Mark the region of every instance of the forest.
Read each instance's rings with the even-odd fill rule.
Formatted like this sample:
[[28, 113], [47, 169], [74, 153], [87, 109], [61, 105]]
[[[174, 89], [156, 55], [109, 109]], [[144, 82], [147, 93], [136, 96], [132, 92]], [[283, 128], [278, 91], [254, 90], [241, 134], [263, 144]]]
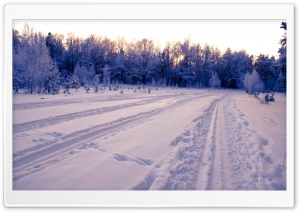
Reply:
[[183, 42], [167, 42], [163, 48], [150, 39], [145, 39], [129, 41], [121, 37], [115, 40], [95, 35], [91, 35], [85, 39], [80, 38], [71, 33], [66, 36], [59, 34], [54, 34], [50, 32], [46, 35], [40, 32], [36, 32], [26, 24], [21, 33], [13, 28], [13, 91], [18, 92], [22, 89], [31, 94], [40, 93], [57, 94], [62, 90], [67, 93], [70, 88], [76, 88], [83, 86], [96, 92], [105, 87], [122, 84], [142, 86], [169, 87], [212, 88], [244, 89], [251, 94], [257, 92], [286, 92], [286, 71], [287, 23], [283, 21], [279, 27], [283, 29], [283, 35], [278, 40], [280, 47], [278, 51], [278, 58], [270, 55], [249, 55], [245, 50], [233, 51], [229, 48], [223, 53], [217, 47], [191, 42], [190, 37], [186, 37]]

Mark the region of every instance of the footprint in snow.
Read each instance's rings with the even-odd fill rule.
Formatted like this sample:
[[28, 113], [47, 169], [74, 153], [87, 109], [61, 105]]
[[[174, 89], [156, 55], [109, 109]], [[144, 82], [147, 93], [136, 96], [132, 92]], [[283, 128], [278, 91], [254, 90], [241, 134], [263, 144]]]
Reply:
[[72, 155], [79, 153], [77, 152], [79, 151], [71, 150], [69, 153]]
[[269, 143], [267, 139], [261, 139], [261, 144], [265, 146], [267, 146]]
[[190, 136], [190, 134], [191, 134], [189, 130], [186, 131], [182, 134], [185, 136]]
[[247, 121], [245, 121], [243, 122], [245, 126], [249, 126], [249, 122]]
[[270, 164], [274, 163], [273, 162], [270, 156], [265, 156], [263, 159]]
[[125, 162], [133, 162], [143, 166], [151, 166], [154, 162], [148, 159], [141, 158], [137, 157], [133, 157], [125, 155], [119, 154], [114, 154], [113, 157], [115, 159], [118, 161]]

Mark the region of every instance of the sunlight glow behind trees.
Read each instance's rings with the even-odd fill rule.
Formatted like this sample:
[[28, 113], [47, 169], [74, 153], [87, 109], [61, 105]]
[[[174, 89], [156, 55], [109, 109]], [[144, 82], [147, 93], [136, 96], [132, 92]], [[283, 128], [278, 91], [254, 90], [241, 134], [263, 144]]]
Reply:
[[[167, 41], [164, 45], [149, 38], [145, 38], [129, 40], [124, 37], [113, 38], [91, 34], [85, 38], [80, 37], [71, 31], [67, 35], [47, 33], [36, 31], [27, 24], [21, 31], [13, 29], [13, 42], [14, 58], [13, 62], [14, 82], [14, 90], [25, 88], [32, 93], [36, 91], [40, 93], [50, 93], [52, 87], [62, 86], [66, 91], [70, 88], [81, 86], [93, 87], [96, 93], [100, 84], [121, 84], [186, 87], [204, 88], [206, 87], [245, 88], [244, 77], [255, 69], [264, 83], [266, 91], [277, 91], [286, 92], [286, 32], [281, 32], [273, 46], [277, 47], [278, 59], [273, 55], [263, 54], [253, 55], [243, 49], [235, 50], [229, 47], [224, 51], [213, 45], [193, 42], [192, 36], [186, 36], [183, 41]], [[277, 28], [286, 30], [286, 22], [281, 22], [282, 28], [278, 23]], [[40, 67], [36, 69], [28, 68], [24, 64], [31, 64]], [[35, 84], [29, 83], [28, 77], [37, 80]], [[31, 36], [33, 41], [27, 46], [26, 41]], [[222, 33], [218, 38], [223, 39], [223, 43], [227, 43]], [[250, 44], [256, 46], [255, 40], [248, 40]], [[23, 52], [33, 52], [27, 57]], [[34, 54], [34, 59], [27, 59]], [[49, 65], [44, 65], [46, 60]]]
[[206, 44], [216, 47], [222, 52], [225, 52], [228, 47], [235, 51], [245, 50], [250, 54], [257, 56], [263, 54], [278, 57], [277, 51], [280, 46], [278, 40], [282, 35], [282, 31], [278, 26], [283, 21], [279, 20], [236, 20], [234, 21], [226, 20], [156, 20], [91, 20], [86, 21], [82, 20], [70, 20], [66, 21], [58, 20], [17, 20], [13, 22], [13, 28], [20, 32], [26, 23], [33, 27], [35, 31], [44, 33], [45, 35], [50, 32], [53, 34], [57, 33], [65, 36], [66, 39], [68, 33], [73, 32], [76, 37], [87, 38], [92, 34], [103, 37], [107, 37], [115, 41], [119, 37], [126, 39], [128, 42], [145, 38], [152, 40], [163, 48], [167, 42], [182, 42], [189, 36], [192, 43], [200, 43], [202, 46]]

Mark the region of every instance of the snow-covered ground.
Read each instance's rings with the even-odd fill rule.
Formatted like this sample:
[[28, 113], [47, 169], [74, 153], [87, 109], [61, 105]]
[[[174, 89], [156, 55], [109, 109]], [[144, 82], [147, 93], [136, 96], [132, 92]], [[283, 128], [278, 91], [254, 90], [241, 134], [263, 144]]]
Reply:
[[18, 190], [182, 190], [286, 190], [286, 97], [279, 93], [274, 94], [276, 101], [268, 104], [261, 104], [253, 97], [247, 95], [244, 91], [234, 90], [182, 89], [163, 88], [153, 89], [150, 94], [146, 89], [134, 91], [124, 86], [122, 95], [119, 91], [103, 90], [97, 93], [86, 93], [84, 89], [72, 90], [70, 95], [61, 94], [55, 95], [42, 95], [14, 94], [13, 99], [13, 189]]

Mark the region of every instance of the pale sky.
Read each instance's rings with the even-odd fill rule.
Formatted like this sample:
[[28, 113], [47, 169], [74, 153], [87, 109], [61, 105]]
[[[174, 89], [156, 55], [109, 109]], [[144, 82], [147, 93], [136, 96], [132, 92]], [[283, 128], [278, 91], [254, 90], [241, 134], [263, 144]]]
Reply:
[[279, 41], [284, 33], [284, 30], [280, 28], [282, 20], [13, 20], [13, 28], [21, 32], [25, 24], [28, 23], [29, 27], [34, 29], [35, 32], [42, 32], [46, 35], [48, 32], [62, 34], [66, 35], [70, 32], [74, 32], [76, 36], [83, 38], [87, 38], [91, 33], [100, 36], [105, 36], [113, 40], [119, 36], [124, 37], [129, 41], [134, 39], [138, 40], [144, 38], [148, 38], [158, 42], [163, 47], [167, 41], [183, 41], [185, 37], [190, 36], [192, 43], [200, 43], [201, 47], [206, 44], [217, 47], [222, 53], [229, 47], [233, 50], [238, 51], [242, 49], [253, 55], [265, 54], [276, 56], [278, 55]]

